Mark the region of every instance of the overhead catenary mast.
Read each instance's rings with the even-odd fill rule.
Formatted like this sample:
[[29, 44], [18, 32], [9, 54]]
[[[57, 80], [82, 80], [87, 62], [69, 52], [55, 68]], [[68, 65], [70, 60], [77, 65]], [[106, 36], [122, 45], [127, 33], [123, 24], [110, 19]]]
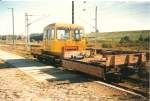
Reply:
[[11, 9], [12, 13], [12, 24], [13, 34], [12, 38], [13, 42], [13, 47], [15, 43], [14, 40], [15, 40], [14, 31], [14, 8], [9, 8], [7, 9]]
[[26, 37], [26, 43], [27, 49], [31, 50], [30, 49], [30, 40], [29, 29], [29, 25], [32, 23], [29, 23], [29, 16], [33, 16], [31, 15], [30, 15], [27, 13], [25, 13], [25, 25]]
[[28, 15], [29, 14], [25, 13], [25, 27], [26, 39], [26, 45], [28, 45]]
[[72, 1], [72, 24], [74, 24], [74, 1]]
[[95, 32], [99, 32], [97, 26], [97, 9], [98, 7], [96, 5], [95, 12]]

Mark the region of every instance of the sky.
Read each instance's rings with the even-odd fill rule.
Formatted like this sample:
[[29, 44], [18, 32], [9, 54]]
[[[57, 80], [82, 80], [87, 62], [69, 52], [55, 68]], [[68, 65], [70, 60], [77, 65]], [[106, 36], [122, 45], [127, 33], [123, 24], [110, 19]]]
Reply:
[[[97, 14], [98, 24], [98, 28], [99, 32], [107, 32], [120, 31], [141, 30], [150, 30], [150, 1], [148, 0], [114, 0], [116, 1], [108, 0], [89, 0], [85, 2], [81, 0], [75, 0], [75, 23], [84, 26], [85, 30], [86, 33], [95, 31], [94, 27], [95, 25], [95, 11], [96, 5], [98, 8]], [[3, 35], [12, 34], [12, 22], [11, 9], [7, 9], [10, 8], [14, 8], [15, 28], [15, 34], [20, 35], [25, 35], [25, 13], [27, 13], [33, 16], [29, 16], [29, 21], [31, 24], [29, 27], [29, 33], [36, 33], [43, 32], [43, 28], [47, 25], [51, 23], [71, 23], [71, 0], [0, 0], [0, 35]]]

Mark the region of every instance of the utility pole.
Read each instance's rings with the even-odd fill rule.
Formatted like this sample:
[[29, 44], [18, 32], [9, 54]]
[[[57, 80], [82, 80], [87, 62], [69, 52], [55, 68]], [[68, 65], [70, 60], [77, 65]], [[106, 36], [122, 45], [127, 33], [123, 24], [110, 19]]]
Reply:
[[25, 28], [26, 40], [26, 45], [28, 48], [28, 40], [29, 42], [28, 37], [28, 15], [29, 14], [25, 13]]
[[72, 24], [74, 24], [74, 1], [72, 1]]
[[34, 21], [29, 23], [29, 17], [32, 16], [36, 16], [34, 15], [30, 15], [27, 13], [25, 13], [25, 31], [26, 35], [27, 39], [26, 37], [27, 46], [30, 46], [30, 39], [29, 30], [29, 26], [39, 20], [40, 19], [38, 19]]
[[9, 8], [7, 9], [11, 9], [12, 13], [12, 24], [13, 34], [12, 38], [13, 42], [13, 47], [15, 43], [14, 42], [14, 38], [15, 40], [14, 35], [14, 8]]
[[97, 7], [96, 5], [95, 12], [95, 32], [99, 32], [97, 26]]
[[31, 50], [30, 49], [30, 41], [29, 28], [30, 25], [40, 20], [41, 19], [36, 19], [35, 21], [31, 22], [28, 21], [30, 20], [29, 17], [32, 16], [36, 16], [34, 15], [30, 15], [27, 13], [25, 13], [25, 27], [26, 41], [26, 45], [27, 49]]
[[95, 42], [95, 48], [97, 48], [97, 39], [98, 35], [97, 35], [99, 31], [98, 32], [97, 23], [97, 7], [96, 5], [95, 12], [95, 31], [96, 35]]
[[27, 49], [28, 47], [30, 51], [30, 42], [29, 29], [29, 24], [30, 26], [29, 20], [29, 16], [33, 16], [32, 15], [28, 15], [28, 13], [25, 13], [25, 27], [26, 39], [26, 43]]

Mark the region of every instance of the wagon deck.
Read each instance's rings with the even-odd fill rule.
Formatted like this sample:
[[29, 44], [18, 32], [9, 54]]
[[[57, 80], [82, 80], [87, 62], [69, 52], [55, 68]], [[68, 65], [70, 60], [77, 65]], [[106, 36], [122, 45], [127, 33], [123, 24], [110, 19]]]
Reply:
[[[74, 70], [90, 74], [96, 76], [104, 78], [102, 77], [104, 77], [106, 73], [111, 72], [117, 73], [118, 71], [119, 70], [126, 66], [126, 67], [131, 66], [135, 66], [143, 64], [146, 60], [146, 54], [142, 52], [137, 52], [121, 51], [101, 51], [103, 50], [96, 52], [93, 56], [80, 59], [63, 59], [62, 62], [63, 68], [68, 69]], [[113, 70], [117, 69], [116, 70], [116, 71]]]

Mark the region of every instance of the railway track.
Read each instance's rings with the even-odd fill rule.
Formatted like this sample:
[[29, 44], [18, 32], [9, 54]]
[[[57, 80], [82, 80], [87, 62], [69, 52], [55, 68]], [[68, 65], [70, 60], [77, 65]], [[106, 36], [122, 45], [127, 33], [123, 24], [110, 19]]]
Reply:
[[[108, 87], [119, 90], [123, 92], [127, 92], [126, 93], [140, 97], [143, 97], [141, 98], [145, 99], [149, 98], [149, 94], [150, 95], [148, 91], [149, 91], [149, 87], [146, 85], [149, 85], [149, 82], [148, 82], [138, 79], [127, 77], [129, 78], [125, 78], [120, 82], [115, 83], [115, 82], [104, 81], [96, 77], [94, 77], [90, 75], [83, 73], [76, 71], [77, 72], [75, 73], [79, 73], [83, 76], [86, 75], [85, 78], [87, 78], [86, 76], [88, 75], [88, 79], [89, 78], [92, 79], [88, 81], [94, 81], [96, 83], [101, 84]], [[142, 88], [140, 84], [145, 85], [147, 86], [142, 86]], [[75, 72], [75, 71], [71, 71], [74, 72]]]
[[[104, 81], [93, 81], [96, 83], [109, 87], [113, 89], [115, 89], [119, 90], [123, 92], [127, 92], [126, 93], [140, 97], [142, 97], [144, 99], [148, 99], [150, 94], [149, 91], [149, 87], [145, 88], [138, 87], [137, 83], [135, 88], [135, 86], [134, 82], [131, 86], [131, 82], [129, 85], [129, 81], [125, 81], [121, 83], [108, 82]], [[139, 88], [141, 89], [136, 89]]]
[[114, 85], [121, 88], [126, 90], [128, 92], [132, 94], [137, 95], [139, 96], [148, 98], [149, 96], [148, 92], [146, 91], [147, 92], [143, 91], [142, 91], [138, 89], [137, 89], [134, 87], [130, 87], [126, 85], [125, 86], [125, 82], [124, 84], [118, 83], [120, 84], [116, 83], [113, 83], [113, 85]]
[[[102, 85], [103, 85], [110, 88], [111, 89], [118, 90], [122, 92], [128, 93], [128, 94], [136, 96], [141, 98], [144, 99], [148, 99], [150, 94], [148, 91], [149, 91], [149, 87], [147, 86], [142, 86], [141, 88], [141, 84], [146, 85], [143, 83], [147, 83], [149, 82], [144, 82], [140, 80], [137, 80], [137, 78], [135, 83], [135, 79], [131, 78], [133, 79], [129, 78], [127, 80], [127, 78], [122, 80], [122, 82], [116, 82], [118, 83], [106, 81], [102, 80], [99, 78], [92, 76], [90, 76], [90, 75], [79, 72], [75, 72], [81, 74], [82, 77], [83, 75], [83, 78], [87, 78], [91, 80], [88, 81], [92, 82]], [[74, 72], [76, 71], [71, 71]], [[147, 100], [143, 100], [145, 101]], [[131, 82], [132, 81], [134, 82]]]
[[[124, 79], [120, 82], [115, 82], [105, 81], [99, 78], [92, 76], [89, 75], [84, 73], [78, 72], [75, 73], [79, 73], [82, 75], [80, 76], [85, 76], [85, 78], [87, 78], [92, 79], [88, 81], [92, 81], [90, 82], [94, 81], [94, 83], [100, 84], [113, 89], [119, 90], [123, 92], [125, 92], [132, 95], [145, 99], [149, 99], [150, 94], [149, 91], [149, 83], [148, 81], [144, 81], [140, 79], [130, 78], [131, 77], [126, 78], [122, 78]], [[87, 76], [89, 77], [86, 77]]]
[[147, 78], [146, 80], [146, 76], [144, 80], [143, 79], [136, 77], [138, 78], [132, 77], [126, 77], [125, 79], [124, 77], [123, 83], [116, 84], [116, 85], [126, 89], [128, 89], [139, 94], [140, 94], [145, 97], [149, 97], [150, 93], [149, 92], [149, 79]]
[[128, 93], [136, 96], [143, 97], [145, 97], [140, 94], [130, 90], [128, 90], [120, 86], [118, 87], [119, 86], [113, 83], [112, 85], [112, 83], [108, 83], [101, 81], [93, 81], [96, 83], [101, 84], [110, 88], [120, 90], [120, 91]]

